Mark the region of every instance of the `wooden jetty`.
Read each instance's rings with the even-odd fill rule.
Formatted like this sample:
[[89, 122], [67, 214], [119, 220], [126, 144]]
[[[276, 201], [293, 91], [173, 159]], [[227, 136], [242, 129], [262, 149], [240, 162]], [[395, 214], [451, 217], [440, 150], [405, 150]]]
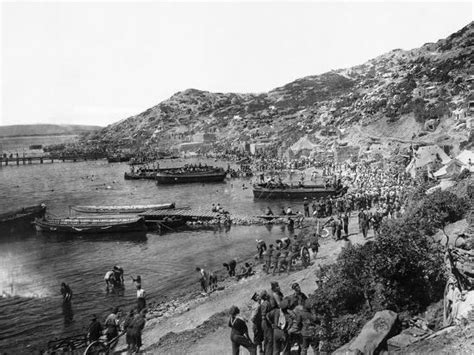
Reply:
[[91, 160], [99, 160], [97, 159], [90, 159], [83, 157], [78, 156], [76, 157], [64, 157], [42, 156], [25, 156], [21, 157], [20, 156], [16, 157], [0, 157], [0, 167], [4, 166], [15, 165], [19, 166], [22, 165], [29, 165], [35, 163], [43, 164], [44, 163], [65, 162], [75, 162]]
[[145, 212], [138, 215], [143, 216], [147, 222], [157, 221], [161, 221], [166, 217], [170, 218], [174, 218], [178, 217], [184, 220], [189, 221], [198, 221], [196, 220], [206, 221], [216, 219], [223, 215], [222, 214], [205, 210], [193, 209], [169, 209], [165, 210], [154, 210]]
[[[164, 220], [165, 218], [178, 219], [185, 221], [209, 221], [221, 218], [225, 216], [224, 214], [207, 210], [187, 208], [179, 209], [153, 210], [138, 214], [140, 216], [144, 217], [146, 222], [151, 223]], [[259, 223], [256, 221], [272, 221], [285, 220], [290, 217], [296, 220], [299, 215], [264, 215], [244, 216], [242, 215], [226, 214], [231, 220], [246, 221], [250, 223]], [[308, 220], [315, 220], [315, 218], [309, 217], [304, 218]]]

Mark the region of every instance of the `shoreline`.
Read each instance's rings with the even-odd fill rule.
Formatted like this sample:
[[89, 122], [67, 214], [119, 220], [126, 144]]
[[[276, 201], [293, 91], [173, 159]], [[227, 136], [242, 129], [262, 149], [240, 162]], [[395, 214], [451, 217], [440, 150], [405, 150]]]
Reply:
[[[200, 291], [200, 287], [197, 276], [195, 286], [190, 286], [189, 290], [183, 290], [181, 294], [169, 300], [148, 306], [147, 322], [143, 331], [143, 352], [175, 354], [192, 353], [188, 347], [211, 335], [218, 329], [228, 333], [226, 321], [228, 308], [235, 304], [241, 309], [243, 317], [248, 317], [250, 308], [253, 302], [251, 298], [254, 292], [269, 288], [272, 281], [278, 281], [284, 294], [292, 294], [291, 283], [298, 282], [305, 293], [310, 294], [316, 290], [316, 277], [315, 270], [321, 265], [334, 262], [345, 243], [329, 238], [319, 239], [320, 247], [316, 257], [312, 257], [310, 265], [305, 269], [300, 266], [289, 273], [285, 272], [276, 275], [266, 274], [262, 271], [262, 263], [254, 260], [255, 254], [238, 258], [238, 270], [241, 264], [247, 262], [253, 262], [255, 274], [247, 278], [236, 281], [234, 277], [229, 277], [225, 269], [215, 272], [218, 276], [218, 290], [204, 296]], [[358, 229], [357, 216], [353, 215], [351, 219], [349, 232], [351, 243], [360, 244], [365, 242]], [[227, 333], [223, 339], [220, 335], [217, 340], [209, 340], [214, 348], [209, 354], [225, 353], [230, 345]], [[123, 336], [116, 348], [122, 351], [126, 351], [126, 344]], [[301, 230], [295, 228], [295, 235]], [[372, 230], [367, 240], [373, 236]], [[195, 353], [206, 353], [203, 347], [203, 351]]]

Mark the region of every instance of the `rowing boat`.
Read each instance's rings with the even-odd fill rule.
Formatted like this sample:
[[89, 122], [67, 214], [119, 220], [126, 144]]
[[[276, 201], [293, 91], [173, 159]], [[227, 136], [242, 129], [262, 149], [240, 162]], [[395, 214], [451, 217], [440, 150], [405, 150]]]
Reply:
[[143, 217], [111, 218], [96, 217], [86, 218], [69, 217], [65, 218], [54, 218], [44, 217], [42, 218], [36, 218], [34, 222], [37, 231], [47, 232], [70, 233], [78, 234], [85, 233], [108, 233], [127, 232], [146, 231], [145, 221]]
[[177, 168], [166, 170], [160, 170], [156, 175], [156, 180], [157, 184], [166, 184], [189, 183], [194, 183], [201, 182], [199, 183], [210, 182], [221, 182], [226, 178], [227, 173], [223, 168], [210, 167], [192, 168]]
[[71, 206], [71, 209], [77, 212], [86, 213], [93, 213], [112, 214], [135, 213], [142, 213], [146, 211], [160, 210], [167, 209], [175, 209], [175, 203], [167, 203], [165, 204], [139, 205], [121, 206]]

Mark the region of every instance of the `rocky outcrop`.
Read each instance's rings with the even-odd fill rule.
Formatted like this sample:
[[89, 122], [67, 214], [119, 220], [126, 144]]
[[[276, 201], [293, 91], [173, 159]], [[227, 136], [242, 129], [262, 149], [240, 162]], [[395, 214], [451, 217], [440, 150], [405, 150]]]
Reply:
[[373, 318], [367, 323], [363, 327], [359, 335], [350, 342], [335, 351], [334, 354], [377, 354], [381, 352], [381, 350], [385, 349], [387, 339], [396, 332], [397, 320], [397, 313], [389, 310], [378, 311]]

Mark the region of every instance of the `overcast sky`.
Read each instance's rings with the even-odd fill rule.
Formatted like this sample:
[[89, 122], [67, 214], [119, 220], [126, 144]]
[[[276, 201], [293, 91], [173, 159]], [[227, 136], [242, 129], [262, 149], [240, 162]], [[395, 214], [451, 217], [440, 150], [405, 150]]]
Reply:
[[473, 18], [472, 2], [395, 3], [313, 2], [266, 2], [155, 3], [147, 2], [132, 3], [62, 2], [2, 3], [1, 28], [2, 107], [0, 124], [65, 123], [105, 125], [138, 113], [187, 88], [194, 88], [216, 92], [263, 92], [285, 84], [297, 78], [355, 65], [396, 48], [409, 49], [443, 38], [467, 25]]

